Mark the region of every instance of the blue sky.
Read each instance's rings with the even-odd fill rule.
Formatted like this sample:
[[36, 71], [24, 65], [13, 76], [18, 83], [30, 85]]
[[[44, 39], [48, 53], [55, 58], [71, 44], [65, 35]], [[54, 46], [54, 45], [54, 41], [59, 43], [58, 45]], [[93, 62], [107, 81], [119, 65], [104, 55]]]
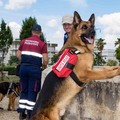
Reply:
[[120, 37], [120, 1], [118, 0], [0, 0], [0, 20], [4, 19], [5, 21], [10, 27], [12, 31], [14, 38], [18, 38], [20, 29], [21, 29], [22, 21], [31, 16], [36, 18], [38, 23], [42, 26], [42, 30], [45, 35], [47, 39], [47, 41], [49, 41], [53, 43], [58, 43], [58, 50], [62, 47], [63, 43], [63, 35], [64, 33], [61, 22], [62, 16], [68, 14], [73, 15], [74, 11], [77, 11], [80, 15], [83, 20], [88, 20], [91, 14], [94, 13], [96, 18], [95, 25], [96, 23], [97, 32], [96, 39], [101, 37], [106, 40], [104, 41], [108, 44], [104, 47], [110, 49], [115, 49], [114, 44], [118, 37], [119, 39]]

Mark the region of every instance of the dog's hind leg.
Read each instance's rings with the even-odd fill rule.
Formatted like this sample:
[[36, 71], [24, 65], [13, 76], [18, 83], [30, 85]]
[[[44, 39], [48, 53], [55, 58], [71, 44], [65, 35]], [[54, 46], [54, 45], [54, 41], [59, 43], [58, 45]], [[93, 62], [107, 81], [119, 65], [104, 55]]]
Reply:
[[[49, 113], [49, 118], [50, 118], [50, 120], [60, 120], [60, 116], [59, 115], [58, 109], [56, 107], [51, 108], [50, 111], [47, 112]], [[49, 109], [48, 110], [49, 110]]]
[[16, 97], [14, 97], [16, 96], [12, 97], [11, 103], [11, 107], [14, 112], [15, 110], [15, 101]]
[[11, 97], [7, 97], [9, 98], [8, 106], [7, 110], [10, 111], [11, 109], [11, 103], [12, 105], [11, 101], [12, 103]]
[[39, 112], [38, 110], [37, 114], [33, 115], [30, 120], [60, 120], [59, 113], [58, 115], [58, 110], [55, 108], [49, 108], [45, 109]]
[[[0, 93], [0, 100], [1, 102], [4, 97], [4, 95]], [[1, 110], [4, 110], [2, 109], [4, 108], [0, 107]]]
[[9, 98], [8, 108], [9, 112], [11, 110], [15, 111], [15, 98], [16, 98], [14, 94], [10, 94], [8, 98]]
[[4, 96], [4, 95], [0, 93], [0, 101], [2, 101], [2, 100]]

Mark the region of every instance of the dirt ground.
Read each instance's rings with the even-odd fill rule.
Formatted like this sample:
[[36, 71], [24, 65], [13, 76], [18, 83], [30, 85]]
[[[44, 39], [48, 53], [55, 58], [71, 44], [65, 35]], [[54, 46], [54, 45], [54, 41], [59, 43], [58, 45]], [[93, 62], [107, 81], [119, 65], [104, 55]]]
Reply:
[[[19, 113], [18, 115], [17, 111], [8, 111], [7, 109], [8, 103], [8, 99], [9, 98], [5, 97], [4, 98], [0, 103], [0, 107], [5, 108], [2, 110], [0, 110], [0, 120], [20, 120], [18, 119], [19, 117]], [[20, 98], [17, 98], [15, 103], [16, 107], [17, 110], [18, 103], [18, 99]]]

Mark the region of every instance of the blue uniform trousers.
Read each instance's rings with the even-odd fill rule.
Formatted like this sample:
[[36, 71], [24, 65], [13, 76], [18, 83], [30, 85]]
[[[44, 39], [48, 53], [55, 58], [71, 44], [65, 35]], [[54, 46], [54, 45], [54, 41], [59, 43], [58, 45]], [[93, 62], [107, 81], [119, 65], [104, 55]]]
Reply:
[[32, 111], [36, 101], [37, 93], [39, 92], [41, 84], [41, 71], [42, 71], [40, 67], [31, 65], [21, 65], [20, 70], [20, 79], [21, 91], [19, 103], [19, 107], [17, 111], [20, 112], [25, 112], [23, 111], [27, 110], [28, 114], [31, 114]]

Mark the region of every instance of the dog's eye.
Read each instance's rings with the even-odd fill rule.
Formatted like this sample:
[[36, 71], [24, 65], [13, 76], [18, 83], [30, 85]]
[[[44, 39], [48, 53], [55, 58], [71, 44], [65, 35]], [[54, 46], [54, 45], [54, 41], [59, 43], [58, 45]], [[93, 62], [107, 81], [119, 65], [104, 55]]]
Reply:
[[88, 27], [85, 25], [83, 25], [82, 28], [82, 30], [86, 30]]

